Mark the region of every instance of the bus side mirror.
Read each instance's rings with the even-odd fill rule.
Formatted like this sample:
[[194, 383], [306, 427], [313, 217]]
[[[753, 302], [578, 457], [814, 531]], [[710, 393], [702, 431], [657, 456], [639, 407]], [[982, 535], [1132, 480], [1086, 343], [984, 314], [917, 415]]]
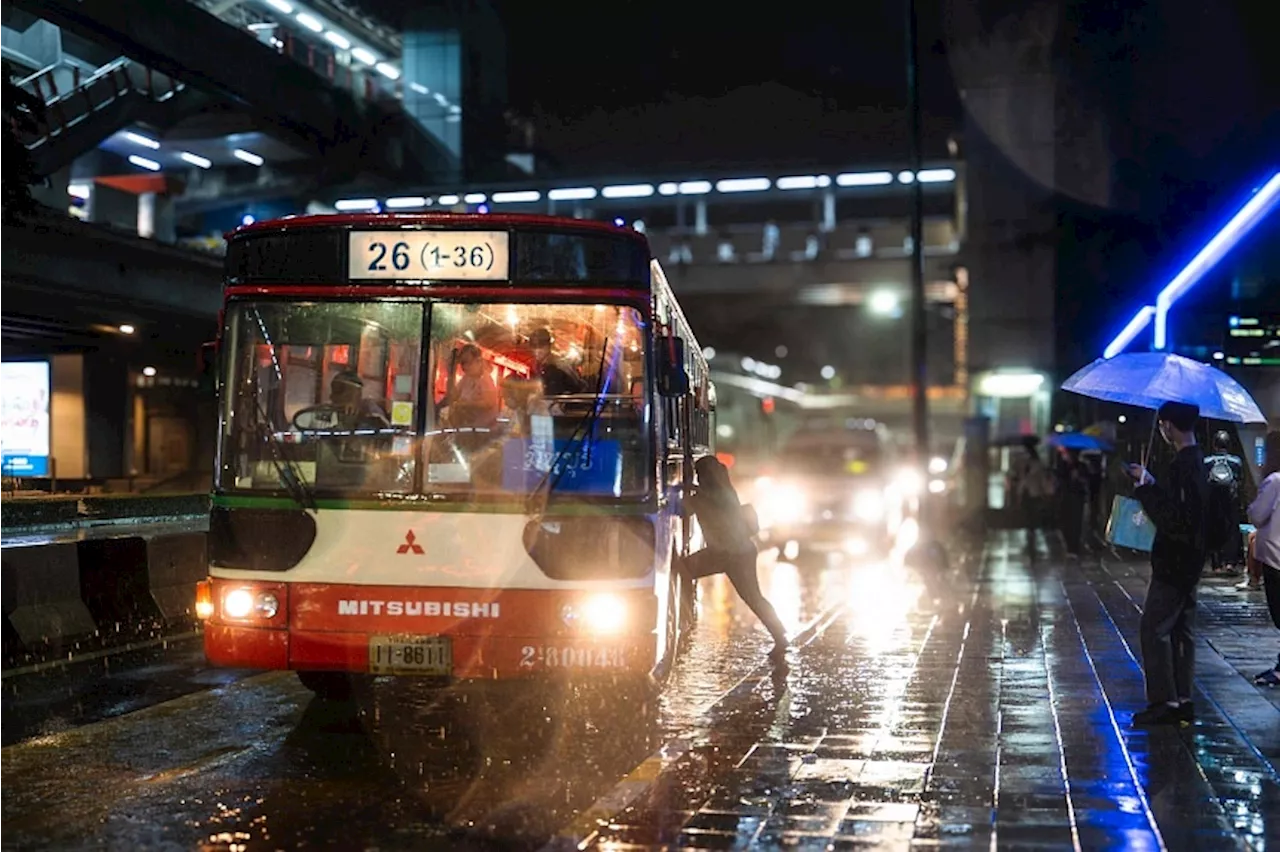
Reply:
[[201, 344], [197, 354], [197, 373], [203, 376], [208, 375], [214, 368], [217, 361], [217, 352], [218, 346], [217, 342], [212, 341]]
[[689, 393], [689, 380], [685, 367], [685, 347], [683, 339], [673, 336], [665, 336], [657, 339], [658, 353], [658, 393], [665, 397], [678, 397]]

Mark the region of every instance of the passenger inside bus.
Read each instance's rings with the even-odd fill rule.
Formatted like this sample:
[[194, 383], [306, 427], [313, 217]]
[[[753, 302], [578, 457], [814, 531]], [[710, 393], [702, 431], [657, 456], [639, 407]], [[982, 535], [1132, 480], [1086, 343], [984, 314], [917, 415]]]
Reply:
[[553, 355], [554, 336], [548, 328], [538, 328], [531, 333], [529, 340], [530, 349], [533, 355], [536, 372], [542, 383], [543, 395], [554, 396], [588, 393], [587, 384], [575, 368], [566, 364], [559, 358]]
[[480, 348], [473, 344], [466, 344], [458, 352], [457, 360], [462, 372], [461, 377], [440, 403], [450, 427], [490, 430], [497, 424], [501, 405], [498, 390], [490, 373], [491, 366], [484, 360]]

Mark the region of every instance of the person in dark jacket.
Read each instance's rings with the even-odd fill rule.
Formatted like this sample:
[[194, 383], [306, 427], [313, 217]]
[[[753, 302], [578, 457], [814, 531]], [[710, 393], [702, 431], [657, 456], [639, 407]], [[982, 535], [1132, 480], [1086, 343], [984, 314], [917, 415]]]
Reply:
[[1208, 492], [1203, 453], [1193, 434], [1200, 413], [1196, 405], [1167, 401], [1156, 413], [1161, 436], [1178, 451], [1165, 480], [1158, 482], [1142, 465], [1130, 465], [1128, 471], [1138, 485], [1134, 493], [1156, 530], [1151, 552], [1152, 571], [1140, 623], [1140, 637], [1148, 708], [1133, 715], [1131, 722], [1134, 727], [1190, 724], [1195, 717], [1191, 698], [1194, 669], [1194, 627], [1197, 587], [1207, 554], [1205, 519]]
[[686, 500], [688, 506], [697, 516], [707, 547], [693, 556], [698, 562], [706, 561], [714, 564], [697, 566], [696, 575], [702, 576], [719, 571], [723, 571], [743, 601], [767, 628], [776, 643], [769, 656], [779, 663], [783, 660], [788, 644], [785, 628], [771, 603], [763, 596], [757, 574], [757, 550], [752, 538], [752, 532], [724, 464], [711, 455], [696, 461], [697, 488]]
[[1238, 573], [1234, 567], [1244, 561], [1240, 530], [1241, 510], [1242, 506], [1240, 486], [1244, 479], [1243, 460], [1230, 452], [1231, 440], [1228, 431], [1218, 431], [1213, 438], [1213, 453], [1205, 457], [1206, 474], [1208, 478], [1211, 510], [1207, 512], [1207, 518], [1212, 525], [1215, 521], [1226, 528], [1217, 530], [1219, 540], [1226, 542], [1222, 547], [1209, 551], [1212, 571], [1227, 574]]

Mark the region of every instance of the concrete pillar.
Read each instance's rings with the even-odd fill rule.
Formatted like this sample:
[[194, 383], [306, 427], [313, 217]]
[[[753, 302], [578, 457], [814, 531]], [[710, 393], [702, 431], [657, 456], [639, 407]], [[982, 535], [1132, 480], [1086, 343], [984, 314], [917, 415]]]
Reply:
[[138, 225], [138, 196], [97, 182], [91, 191], [87, 206], [87, 220], [93, 223], [110, 225], [129, 232], [136, 232]]
[[695, 233], [699, 235], [705, 235], [707, 232], [707, 205], [705, 199], [700, 199], [696, 202], [695, 221]]
[[89, 466], [89, 476], [93, 478], [117, 478], [125, 476], [125, 449], [128, 438], [127, 427], [129, 420], [128, 404], [130, 399], [127, 365], [123, 358], [114, 352], [101, 351], [84, 361], [85, 393]]
[[834, 231], [837, 223], [836, 210], [836, 200], [834, 190], [828, 189], [823, 192], [822, 201], [822, 217], [821, 228], [824, 233], [830, 233]]

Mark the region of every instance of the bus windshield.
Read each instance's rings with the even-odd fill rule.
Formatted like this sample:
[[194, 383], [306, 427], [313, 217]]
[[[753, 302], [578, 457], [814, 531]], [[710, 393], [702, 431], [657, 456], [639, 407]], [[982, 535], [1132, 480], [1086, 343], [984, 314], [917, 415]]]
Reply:
[[540, 490], [585, 497], [643, 496], [649, 490], [651, 472], [642, 316], [636, 309], [617, 305], [560, 305], [516, 303], [381, 301], [243, 302], [228, 308], [225, 425], [218, 486], [226, 491], [279, 492], [295, 480], [317, 497], [401, 496], [496, 500], [527, 496]]

